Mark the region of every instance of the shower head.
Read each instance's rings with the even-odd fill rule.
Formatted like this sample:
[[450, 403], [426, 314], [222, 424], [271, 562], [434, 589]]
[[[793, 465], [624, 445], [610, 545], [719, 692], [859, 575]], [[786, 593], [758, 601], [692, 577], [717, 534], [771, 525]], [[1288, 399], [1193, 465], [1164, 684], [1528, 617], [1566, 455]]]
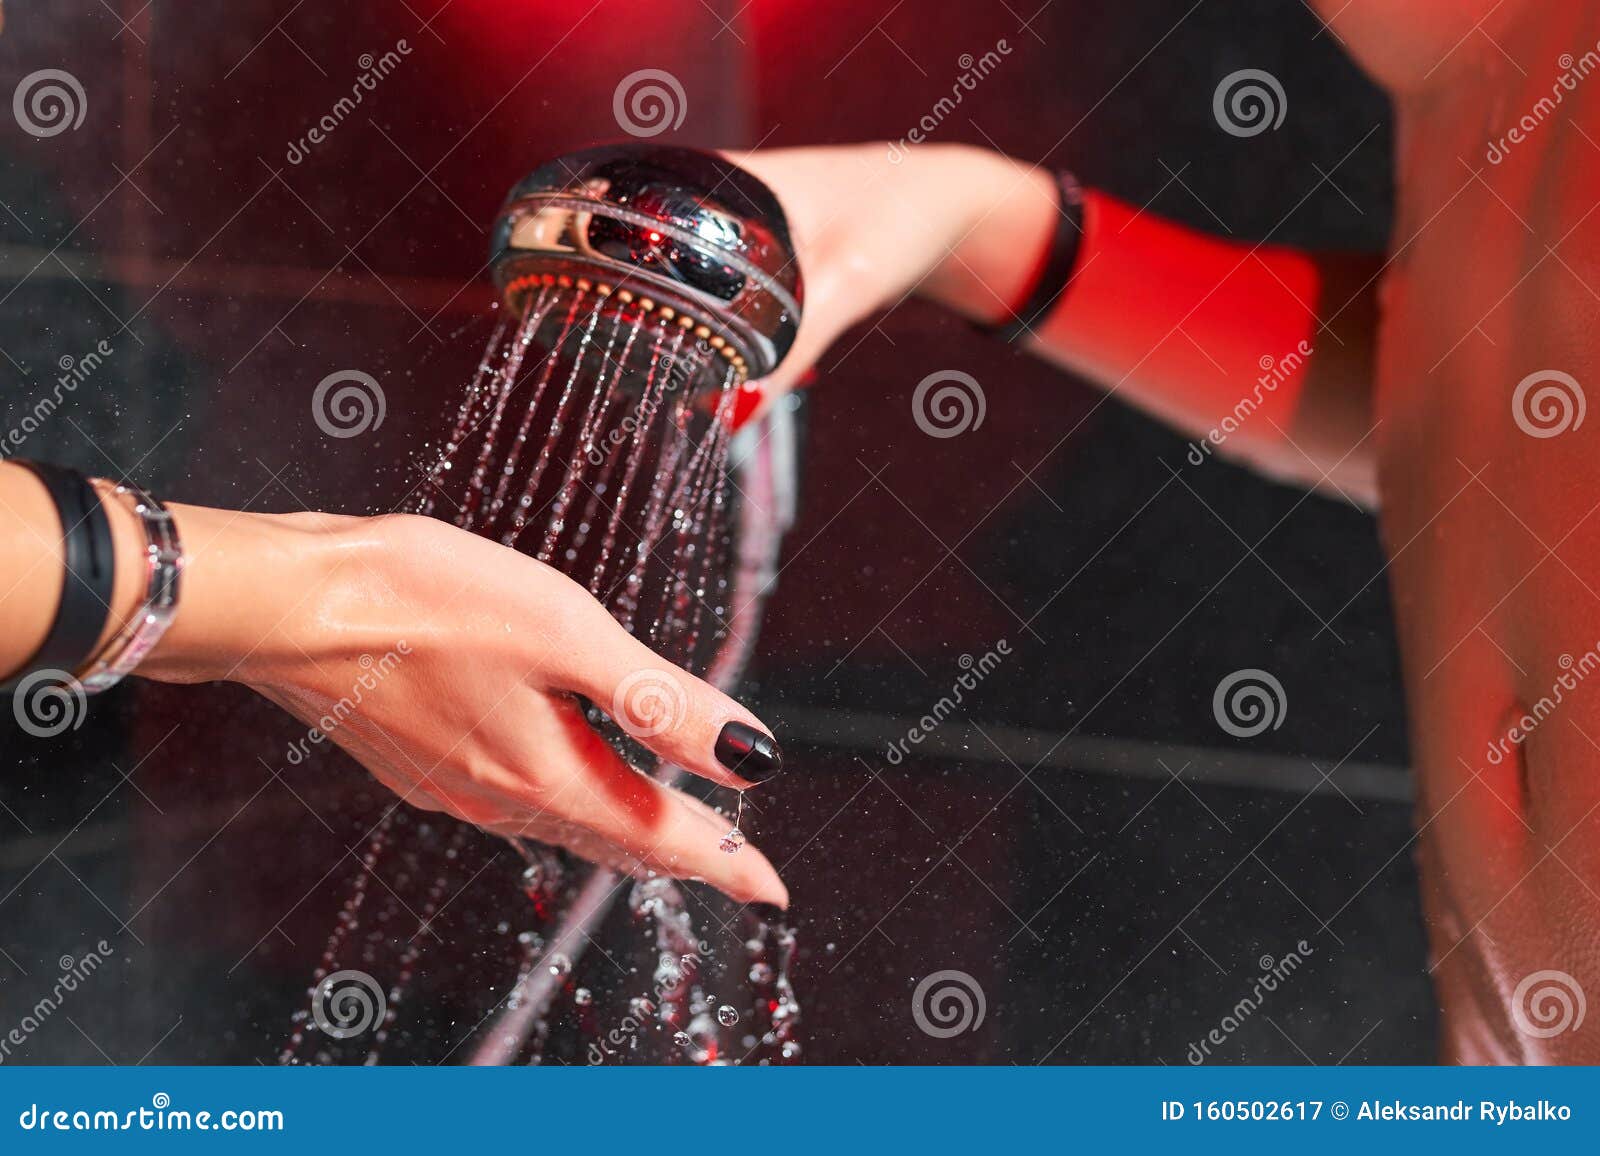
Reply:
[[778, 365], [793, 343], [801, 315], [801, 279], [784, 216], [775, 196], [762, 182], [717, 154], [677, 147], [623, 143], [566, 154], [535, 169], [512, 189], [492, 229], [491, 266], [495, 284], [507, 306], [519, 310], [532, 290], [549, 285], [571, 286], [611, 297], [691, 332], [730, 364], [739, 379], [764, 377]]

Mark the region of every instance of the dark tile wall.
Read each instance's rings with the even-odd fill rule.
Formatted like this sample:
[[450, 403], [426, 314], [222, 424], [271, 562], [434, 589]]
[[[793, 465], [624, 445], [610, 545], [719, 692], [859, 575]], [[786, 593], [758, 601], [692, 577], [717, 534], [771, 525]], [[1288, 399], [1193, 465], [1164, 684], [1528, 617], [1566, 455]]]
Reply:
[[[1432, 1013], [1408, 842], [1405, 727], [1377, 542], [1365, 516], [1216, 465], [1187, 467], [1179, 440], [1076, 382], [913, 302], [864, 326], [827, 357], [808, 407], [803, 502], [748, 693], [785, 737], [790, 773], [761, 799], [752, 829], [790, 879], [802, 928], [806, 1055], [815, 1061], [1184, 1062], [1187, 1048], [1231, 1010], [1260, 967], [1307, 940], [1308, 966], [1217, 1054], [1225, 1061], [1419, 1061], [1432, 1056]], [[28, 444], [28, 452], [140, 478], [170, 497], [264, 510], [383, 511], [400, 501], [485, 337], [484, 228], [509, 183], [550, 153], [618, 134], [610, 103], [619, 78], [640, 67], [672, 71], [688, 95], [680, 141], [779, 145], [902, 135], [959, 73], [959, 58], [1006, 38], [1014, 51], [939, 134], [1062, 164], [1130, 200], [1208, 230], [1331, 247], [1380, 248], [1388, 224], [1387, 110], [1304, 9], [1271, 1], [1008, 4], [413, 0], [367, 5], [60, 1], [8, 8], [0, 48], [0, 96], [39, 68], [65, 68], [83, 83], [88, 109], [80, 129], [38, 139], [0, 116], [0, 371], [8, 426], [53, 379], [56, 363], [109, 339], [115, 356]], [[118, 965], [17, 1054], [28, 1061], [271, 1061], [297, 1007], [382, 795], [345, 759], [286, 760], [299, 728], [242, 689], [128, 686], [98, 703], [83, 728], [47, 742], [6, 731], [0, 797], [0, 1031], [25, 1014], [61, 957], [112, 939]], [[515, 865], [488, 840], [470, 840], [475, 864], [498, 856], [461, 905], [453, 946], [425, 952], [407, 1058], [459, 1061], [468, 1027], [503, 994], [494, 910], [515, 900]], [[991, 401], [983, 428], [931, 447], [911, 422], [909, 391], [926, 373], [954, 366], [981, 378]], [[1240, 142], [1216, 129], [1209, 102], [1218, 78], [1239, 67], [1264, 67], [1286, 80], [1291, 106], [1282, 131]], [[320, 436], [308, 400], [322, 376], [349, 366], [378, 376], [390, 401], [386, 424], [355, 443]], [[1249, 741], [1220, 732], [1210, 706], [1219, 679], [1246, 666], [1272, 670], [1289, 697], [1284, 726]], [[883, 747], [1001, 637], [1015, 649], [933, 745], [895, 766]], [[917, 1031], [909, 1001], [920, 979], [945, 967], [972, 974], [989, 1010], [981, 1029], [944, 1041]], [[364, 68], [404, 40], [409, 51], [324, 144], [290, 153]], [[618, 919], [604, 937], [622, 955], [638, 937]], [[601, 963], [574, 979], [606, 988]], [[403, 865], [385, 883], [415, 888]]]

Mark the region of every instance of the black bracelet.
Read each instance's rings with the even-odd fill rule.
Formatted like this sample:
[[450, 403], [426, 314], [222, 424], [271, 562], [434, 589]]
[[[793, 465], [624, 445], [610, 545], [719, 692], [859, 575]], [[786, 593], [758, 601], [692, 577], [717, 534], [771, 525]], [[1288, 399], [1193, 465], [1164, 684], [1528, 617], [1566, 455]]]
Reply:
[[1046, 259], [1024, 304], [1007, 320], [983, 326], [986, 332], [1007, 342], [1014, 342], [1051, 311], [1067, 287], [1076, 269], [1083, 231], [1083, 190], [1070, 173], [1057, 172], [1057, 185], [1059, 201], [1056, 229]]
[[28, 674], [42, 670], [58, 671], [70, 675], [90, 659], [111, 612], [115, 573], [114, 549], [109, 520], [92, 485], [77, 471], [54, 465], [18, 459], [12, 460], [37, 476], [51, 496], [62, 526], [64, 570], [56, 616], [43, 642], [16, 677], [0, 688], [0, 692], [11, 692]]

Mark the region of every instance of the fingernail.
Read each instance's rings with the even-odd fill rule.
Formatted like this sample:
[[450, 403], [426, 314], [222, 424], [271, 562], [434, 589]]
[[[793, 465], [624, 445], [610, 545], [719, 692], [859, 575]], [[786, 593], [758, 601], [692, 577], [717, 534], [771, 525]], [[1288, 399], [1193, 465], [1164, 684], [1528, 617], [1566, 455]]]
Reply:
[[735, 394], [727, 416], [728, 424], [731, 430], [736, 432], [742, 428], [759, 408], [764, 399], [764, 391], [759, 383], [746, 382], [741, 385]]
[[782, 766], [781, 752], [775, 740], [769, 735], [742, 722], [729, 722], [721, 730], [715, 744], [714, 752], [717, 759], [725, 768], [753, 783], [760, 783], [777, 774]]
[[756, 901], [750, 904], [750, 910], [758, 921], [765, 924], [776, 925], [783, 923], [786, 913], [785, 907], [773, 902]]

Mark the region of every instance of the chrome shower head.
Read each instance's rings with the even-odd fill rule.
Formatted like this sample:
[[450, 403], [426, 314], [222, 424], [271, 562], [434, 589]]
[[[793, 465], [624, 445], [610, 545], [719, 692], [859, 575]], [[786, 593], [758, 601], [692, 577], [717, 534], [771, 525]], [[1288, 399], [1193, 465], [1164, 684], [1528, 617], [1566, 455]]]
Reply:
[[492, 229], [491, 265], [494, 281], [508, 307], [519, 310], [530, 291], [542, 285], [569, 285], [609, 296], [692, 332], [729, 362], [739, 379], [764, 377], [778, 365], [793, 343], [800, 317], [803, 288], [786, 221], [775, 196], [761, 181], [717, 154], [678, 147], [627, 144], [596, 147], [559, 157], [537, 168], [513, 188]]

